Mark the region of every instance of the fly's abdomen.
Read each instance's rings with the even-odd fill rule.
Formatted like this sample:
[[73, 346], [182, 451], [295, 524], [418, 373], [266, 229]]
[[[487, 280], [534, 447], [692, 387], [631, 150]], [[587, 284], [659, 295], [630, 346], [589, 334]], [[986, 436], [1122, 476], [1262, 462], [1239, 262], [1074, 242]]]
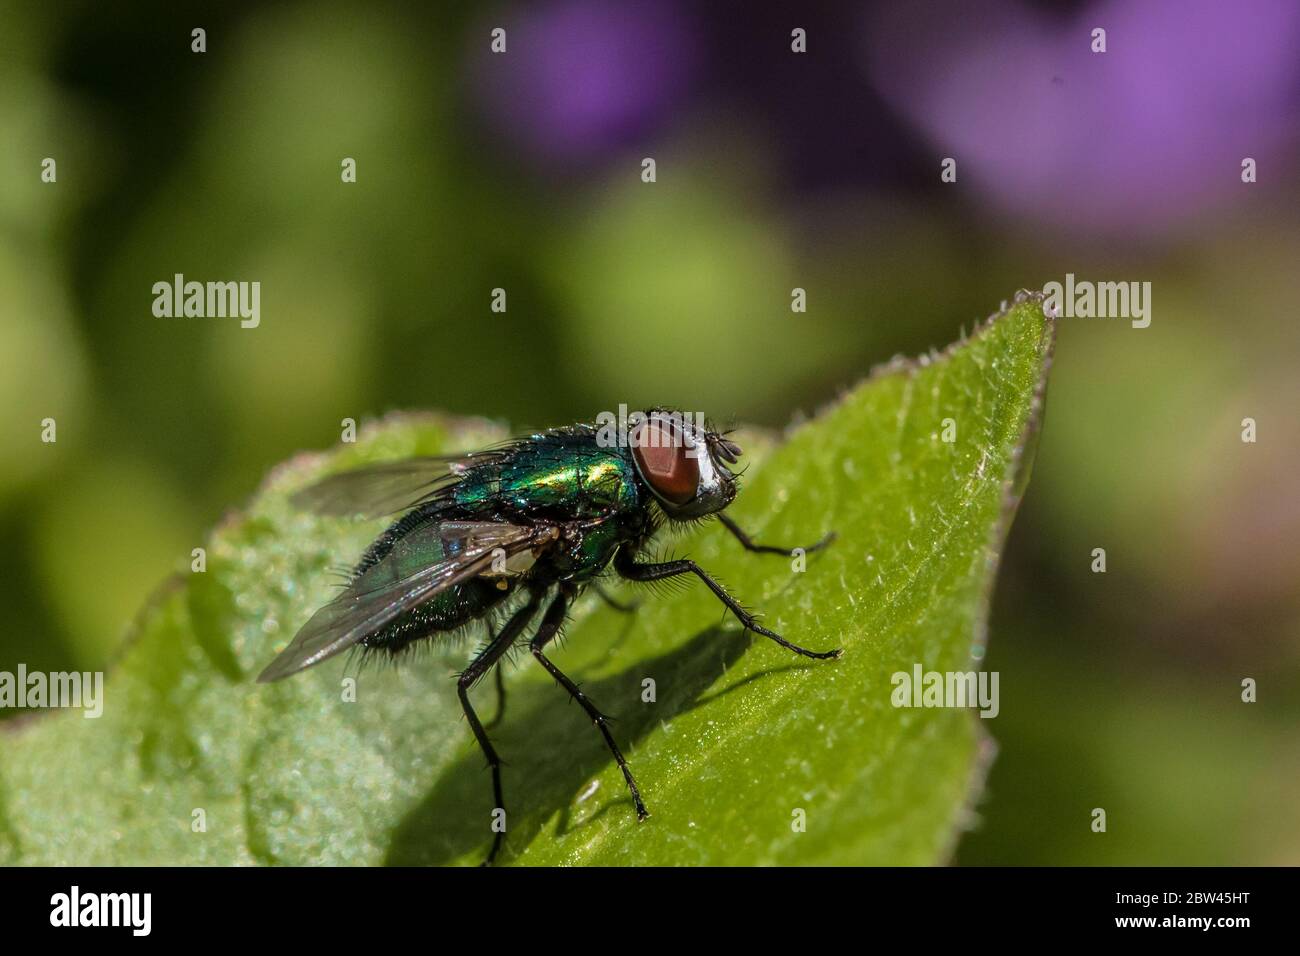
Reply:
[[382, 628], [360, 641], [364, 647], [396, 653], [415, 641], [454, 631], [485, 615], [511, 593], [513, 587], [502, 589], [492, 582], [476, 579], [450, 588], [431, 599], [401, 614]]
[[[496, 582], [473, 579], [445, 589], [395, 618], [358, 642], [364, 647], [397, 652], [416, 640], [455, 630], [484, 615], [510, 593], [511, 588], [501, 589]], [[419, 528], [446, 518], [441, 509], [421, 509], [407, 514], [390, 526], [367, 551], [354, 570], [354, 583], [364, 578], [366, 587], [382, 587], [405, 579], [454, 555], [461, 542], [436, 535], [412, 534]]]

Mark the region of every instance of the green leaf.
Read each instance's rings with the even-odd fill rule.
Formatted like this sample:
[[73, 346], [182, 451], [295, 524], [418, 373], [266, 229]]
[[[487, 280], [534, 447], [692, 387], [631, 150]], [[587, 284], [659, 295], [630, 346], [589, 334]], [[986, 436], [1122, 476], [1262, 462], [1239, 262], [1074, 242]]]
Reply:
[[[701, 585], [653, 595], [630, 617], [584, 597], [554, 658], [608, 714], [653, 816], [638, 825], [621, 778], [593, 727], [525, 652], [508, 672], [508, 710], [493, 735], [504, 758], [509, 830], [502, 862], [632, 864], [930, 864], [946, 860], [968, 818], [993, 747], [970, 709], [900, 708], [891, 704], [895, 672], [971, 670], [982, 656], [987, 608], [998, 553], [1025, 475], [1054, 336], [1038, 298], [1024, 297], [945, 354], [888, 365], [762, 456], [730, 513], [759, 540], [794, 546], [836, 529], [839, 539], [796, 572], [790, 558], [746, 553], [714, 522], [670, 542], [677, 555], [688, 552], [785, 636], [812, 649], [845, 648], [839, 661], [808, 661], [741, 630]], [[299, 457], [276, 470], [244, 513], [231, 516], [210, 536], [206, 572], [180, 574], [156, 595], [107, 680], [102, 718], [67, 710], [0, 729], [0, 862], [40, 864], [309, 863], [476, 863], [490, 841], [490, 778], [460, 713], [451, 677], [471, 648], [435, 650], [403, 667], [361, 669], [354, 702], [345, 701], [344, 677], [358, 672], [334, 660], [278, 685], [256, 685], [252, 678], [331, 591], [334, 567], [351, 563], [383, 524], [319, 518], [291, 510], [287, 494], [321, 474], [376, 460], [484, 445], [504, 434], [486, 423], [406, 416], [385, 419], [340, 451]], [[485, 720], [496, 711], [490, 680], [474, 692]], [[955, 441], [943, 441], [944, 419], [956, 425]], [[655, 702], [642, 700], [646, 679], [654, 680]]]

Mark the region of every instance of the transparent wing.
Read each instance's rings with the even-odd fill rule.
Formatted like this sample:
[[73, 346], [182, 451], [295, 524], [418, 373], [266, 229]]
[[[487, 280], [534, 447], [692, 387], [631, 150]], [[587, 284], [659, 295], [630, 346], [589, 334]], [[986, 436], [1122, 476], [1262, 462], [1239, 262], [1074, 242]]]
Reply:
[[[262, 683], [279, 680], [338, 654], [378, 630], [404, 612], [455, 585], [490, 570], [497, 556], [508, 558], [555, 540], [559, 531], [552, 526], [528, 527], [503, 523], [469, 522], [436, 522], [417, 529], [402, 538], [385, 557], [351, 583], [345, 591], [317, 611], [284, 649], [257, 678]], [[429, 555], [446, 555], [430, 562]]]
[[468, 468], [500, 456], [492, 452], [471, 455], [419, 457], [384, 463], [331, 475], [295, 493], [290, 500], [295, 507], [325, 515], [375, 518], [403, 511], [423, 502], [454, 481]]

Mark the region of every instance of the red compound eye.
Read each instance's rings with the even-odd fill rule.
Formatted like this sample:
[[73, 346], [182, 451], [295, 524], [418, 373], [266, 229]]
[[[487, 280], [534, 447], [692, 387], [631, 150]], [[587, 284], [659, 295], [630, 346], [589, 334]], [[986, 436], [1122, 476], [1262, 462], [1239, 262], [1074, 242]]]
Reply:
[[686, 504], [697, 495], [700, 478], [698, 458], [689, 455], [683, 435], [666, 422], [652, 419], [639, 426], [632, 435], [633, 454], [643, 477], [660, 497], [674, 504]]

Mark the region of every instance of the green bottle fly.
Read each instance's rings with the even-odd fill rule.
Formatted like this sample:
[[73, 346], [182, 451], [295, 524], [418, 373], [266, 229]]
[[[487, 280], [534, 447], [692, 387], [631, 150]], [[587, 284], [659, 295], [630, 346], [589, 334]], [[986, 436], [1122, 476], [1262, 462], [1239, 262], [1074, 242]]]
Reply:
[[[503, 808], [500, 760], [468, 697], [471, 687], [497, 665], [541, 611], [541, 619], [528, 643], [535, 658], [584, 709], [599, 729], [627, 781], [639, 819], [648, 815], [634, 778], [609, 729], [607, 718], [544, 653], [580, 592], [595, 583], [610, 567], [624, 579], [644, 583], [694, 573], [746, 627], [805, 657], [836, 658], [840, 651], [811, 652], [763, 626], [694, 561], [643, 562], [640, 555], [663, 524], [715, 517], [750, 551], [788, 555], [793, 549], [756, 544], [722, 512], [736, 498], [737, 478], [730, 469], [742, 452], [736, 444], [692, 416], [666, 409], [651, 409], [611, 425], [581, 424], [539, 433], [493, 449], [454, 458], [416, 458], [330, 476], [295, 495], [294, 504], [325, 514], [368, 516], [402, 514], [366, 550], [339, 596], [319, 609], [257, 679], [263, 682], [280, 680], [350, 648], [396, 654], [420, 640], [444, 638], [479, 621], [487, 623], [489, 639], [458, 679], [458, 693], [469, 724], [491, 767], [495, 805]], [[494, 860], [504, 835], [496, 831], [487, 862]], [[830, 535], [804, 550], [810, 552], [829, 544]]]

